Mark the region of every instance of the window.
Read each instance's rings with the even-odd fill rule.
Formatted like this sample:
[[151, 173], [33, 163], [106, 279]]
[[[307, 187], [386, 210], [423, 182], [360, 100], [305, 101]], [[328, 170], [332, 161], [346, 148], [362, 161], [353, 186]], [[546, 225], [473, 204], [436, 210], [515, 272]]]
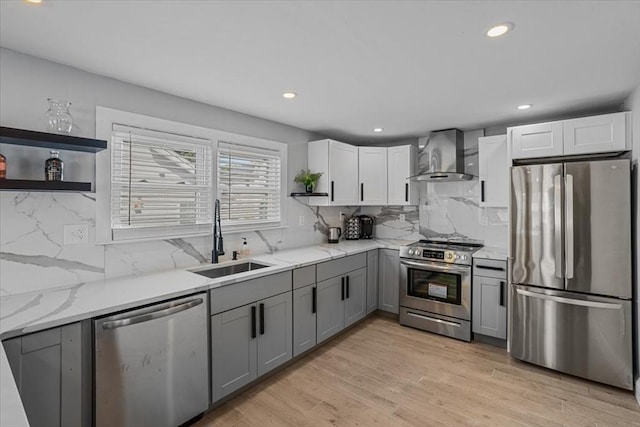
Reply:
[[212, 222], [212, 149], [210, 140], [189, 137], [119, 125], [113, 125], [111, 148], [111, 227], [113, 240], [119, 240], [168, 234], [175, 235], [195, 234], [210, 231]]
[[96, 137], [108, 141], [109, 149], [96, 153], [96, 241], [102, 244], [181, 237], [210, 235], [212, 230], [214, 198], [221, 199], [223, 231], [227, 232], [262, 229], [283, 226], [287, 172], [287, 144], [102, 107], [96, 107]]
[[282, 190], [281, 151], [277, 146], [273, 148], [265, 148], [242, 144], [219, 141], [217, 159], [217, 191], [221, 204], [221, 219], [224, 225], [238, 228], [280, 226], [282, 214], [281, 208], [283, 196]]

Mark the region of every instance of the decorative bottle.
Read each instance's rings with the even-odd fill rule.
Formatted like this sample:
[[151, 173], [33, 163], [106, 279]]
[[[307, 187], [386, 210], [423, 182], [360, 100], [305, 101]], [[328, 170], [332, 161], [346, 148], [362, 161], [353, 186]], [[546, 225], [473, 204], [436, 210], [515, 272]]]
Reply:
[[6, 179], [6, 157], [1, 154], [0, 155], [0, 179]]
[[63, 162], [59, 157], [59, 152], [51, 149], [51, 156], [45, 163], [45, 181], [63, 181], [63, 172], [64, 166]]
[[68, 134], [71, 132], [73, 125], [73, 119], [69, 111], [71, 105], [70, 101], [48, 98], [49, 108], [46, 114], [47, 120], [47, 129], [51, 132], [62, 134]]

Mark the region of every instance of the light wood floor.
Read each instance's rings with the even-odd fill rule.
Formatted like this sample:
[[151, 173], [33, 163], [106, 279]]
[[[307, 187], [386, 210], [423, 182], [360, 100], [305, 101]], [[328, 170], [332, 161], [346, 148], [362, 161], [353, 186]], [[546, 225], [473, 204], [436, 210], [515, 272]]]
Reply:
[[565, 375], [511, 359], [503, 349], [480, 343], [466, 343], [401, 326], [395, 321], [380, 317], [373, 317], [248, 391], [208, 414], [196, 425], [200, 427], [221, 426], [317, 426], [321, 425], [360, 426], [640, 426], [640, 409], [632, 393]]

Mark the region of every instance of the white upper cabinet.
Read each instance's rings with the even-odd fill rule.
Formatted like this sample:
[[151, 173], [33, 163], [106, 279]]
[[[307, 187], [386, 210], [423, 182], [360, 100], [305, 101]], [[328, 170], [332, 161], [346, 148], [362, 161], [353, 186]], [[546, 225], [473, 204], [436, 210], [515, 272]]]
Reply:
[[358, 147], [358, 158], [359, 185], [360, 205], [387, 205], [387, 147]]
[[603, 153], [629, 150], [631, 142], [630, 133], [630, 113], [623, 112], [554, 122], [513, 127], [508, 129], [508, 135], [511, 140], [512, 159], [518, 159], [552, 157], [568, 155]]
[[559, 156], [563, 155], [562, 126], [561, 122], [546, 123], [527, 125], [510, 128], [510, 133], [512, 140], [512, 159], [528, 158], [549, 157]]
[[417, 182], [407, 178], [416, 174], [417, 152], [417, 147], [411, 145], [388, 147], [388, 205], [418, 205], [418, 193]]
[[508, 207], [509, 189], [508, 157], [507, 154], [507, 135], [498, 135], [496, 136], [482, 137], [478, 138], [479, 154], [480, 205], [482, 207]]
[[322, 172], [323, 174], [320, 178], [314, 192], [327, 192], [329, 197], [309, 197], [309, 205], [333, 206], [356, 205], [360, 204], [359, 198], [358, 171], [358, 147], [332, 140], [326, 139], [322, 140], [309, 142], [308, 147], [308, 168], [313, 172]]
[[563, 121], [564, 155], [610, 152], [613, 151], [623, 151], [627, 149], [627, 140], [626, 113], [616, 113]]

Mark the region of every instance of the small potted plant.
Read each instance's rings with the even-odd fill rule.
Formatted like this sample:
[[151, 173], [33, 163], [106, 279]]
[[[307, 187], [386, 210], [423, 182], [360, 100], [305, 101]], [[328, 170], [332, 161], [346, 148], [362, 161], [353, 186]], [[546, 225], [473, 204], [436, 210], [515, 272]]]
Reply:
[[323, 173], [312, 173], [309, 169], [305, 170], [304, 169], [294, 177], [294, 182], [302, 184], [305, 186], [305, 191], [308, 193], [312, 193], [314, 188], [316, 185], [319, 179]]

